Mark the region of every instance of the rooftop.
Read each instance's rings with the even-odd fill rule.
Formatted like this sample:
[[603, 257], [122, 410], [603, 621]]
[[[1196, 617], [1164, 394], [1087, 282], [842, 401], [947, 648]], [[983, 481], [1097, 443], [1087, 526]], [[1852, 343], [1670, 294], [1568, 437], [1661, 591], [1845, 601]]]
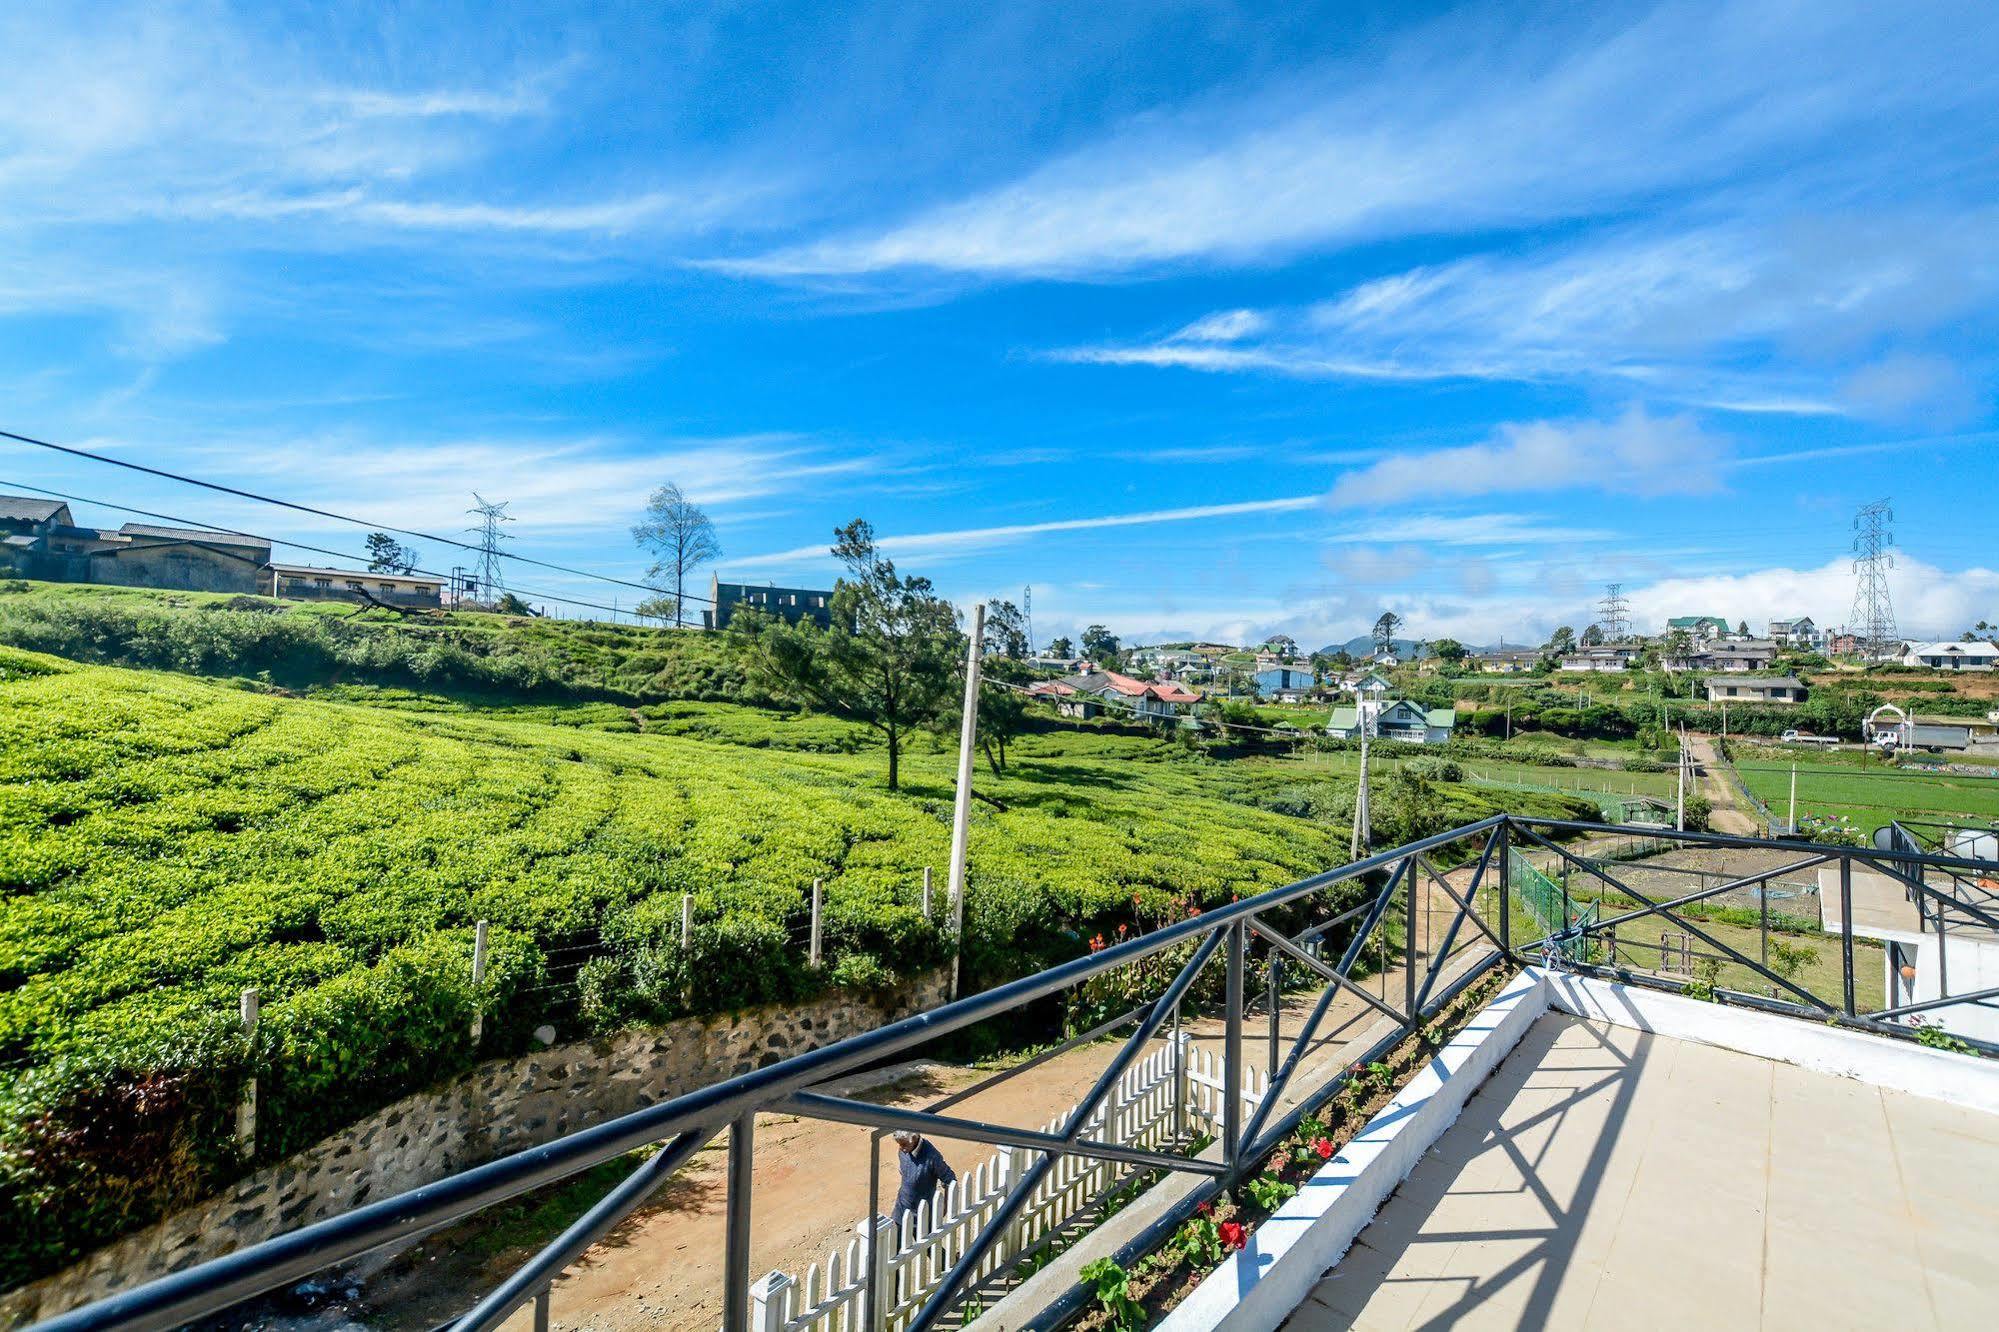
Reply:
[[298, 564], [274, 562], [268, 566], [274, 570], [289, 575], [385, 580], [442, 586], [446, 579], [425, 574], [330, 568]]
[[1728, 1049], [1553, 1013], [1540, 1017], [1333, 1270], [1320, 1279], [1286, 1325], [1298, 1332], [1335, 1327], [1615, 1327], [1642, 1309], [1645, 1325], [1694, 1327], [1979, 1326], [1999, 1301], [1999, 1270], [1986, 1259], [1999, 1245], [1999, 1214], [1988, 1204], [1986, 1183], [1999, 1169], [1999, 1116]]

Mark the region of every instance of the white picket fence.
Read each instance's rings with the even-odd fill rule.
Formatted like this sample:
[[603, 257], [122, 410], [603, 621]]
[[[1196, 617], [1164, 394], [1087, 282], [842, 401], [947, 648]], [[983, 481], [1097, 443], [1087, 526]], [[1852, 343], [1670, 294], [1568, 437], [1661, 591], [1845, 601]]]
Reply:
[[[856, 1224], [854, 1236], [799, 1278], [774, 1270], [751, 1286], [751, 1326], [758, 1332], [900, 1332], [995, 1213], [1015, 1180], [1039, 1152], [1003, 1147], [895, 1224], [883, 1216]], [[1185, 1035], [1135, 1063], [1088, 1122], [1083, 1136], [1103, 1143], [1171, 1151], [1180, 1139], [1217, 1131], [1226, 1090], [1223, 1063], [1212, 1051], [1196, 1048]], [[1031, 1254], [1137, 1168], [1099, 1159], [1062, 1156], [979, 1266], [975, 1279], [982, 1280]], [[1247, 1117], [1267, 1091], [1267, 1075], [1246, 1067], [1242, 1093]], [[870, 1317], [869, 1261], [881, 1263], [873, 1284], [882, 1296], [881, 1318]], [[1070, 1115], [1063, 1113], [1043, 1128], [1058, 1133]]]

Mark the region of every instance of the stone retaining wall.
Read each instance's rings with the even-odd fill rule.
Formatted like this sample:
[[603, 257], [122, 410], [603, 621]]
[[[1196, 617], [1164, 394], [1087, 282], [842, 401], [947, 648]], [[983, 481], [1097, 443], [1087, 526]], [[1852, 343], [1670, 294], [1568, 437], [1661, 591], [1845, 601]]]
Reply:
[[0, 1296], [0, 1326], [21, 1326], [366, 1203], [390, 1196], [473, 1165], [552, 1140], [566, 1132], [657, 1103], [939, 1004], [948, 996], [948, 972], [937, 972], [882, 997], [834, 993], [796, 1008], [757, 1008], [732, 1016], [685, 1020], [481, 1065], [435, 1090], [403, 1099], [308, 1149], [238, 1182], [226, 1191], [104, 1248], [72, 1267]]

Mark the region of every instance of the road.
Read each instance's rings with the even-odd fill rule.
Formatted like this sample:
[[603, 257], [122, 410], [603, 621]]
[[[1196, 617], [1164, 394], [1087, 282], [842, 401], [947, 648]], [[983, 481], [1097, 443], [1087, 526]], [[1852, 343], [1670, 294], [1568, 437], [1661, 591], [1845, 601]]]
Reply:
[[[719, 1138], [678, 1174], [662, 1194], [587, 1254], [556, 1287], [551, 1304], [552, 1328], [620, 1331], [643, 1328], [711, 1332], [720, 1320], [727, 1140]], [[796, 1276], [846, 1242], [867, 1210], [869, 1133], [864, 1129], [780, 1114], [758, 1116], [752, 1208], [754, 1274], [780, 1268]], [[446, 1232], [399, 1259], [392, 1271], [369, 1282], [370, 1323], [381, 1328], [424, 1329], [445, 1321], [513, 1270], [553, 1233], [551, 1229], [497, 1245]], [[949, 1113], [1036, 1128], [1080, 1101], [1116, 1047], [1099, 1043], [1071, 1050], [952, 1107]], [[925, 1063], [890, 1083], [850, 1094], [916, 1109], [990, 1075], [964, 1067]], [[1372, 1021], [1374, 1010], [1352, 995], [1340, 994], [1330, 1008], [1309, 1060], [1327, 1067]], [[1426, 958], [1431, 939], [1441, 938], [1457, 908], [1432, 887], [1418, 921], [1419, 957]], [[1286, 1050], [1317, 999], [1316, 990], [1288, 994], [1280, 1007], [1279, 1036]], [[1245, 1064], [1258, 1070], [1266, 1066], [1269, 1021], [1260, 1002], [1245, 1025]], [[993, 1153], [986, 1145], [937, 1140], [937, 1145], [960, 1175]], [[1223, 1024], [1212, 1017], [1188, 1023], [1196, 1042], [1219, 1051]], [[1483, 937], [1467, 922], [1452, 947], [1455, 958], [1483, 952]], [[1398, 967], [1368, 985], [1399, 1005], [1403, 980]], [[891, 1144], [884, 1152], [880, 1196], [893, 1200], [895, 1163]], [[505, 1326], [512, 1332], [530, 1332], [532, 1311], [525, 1309]], [[1460, 868], [1449, 876], [1461, 892], [1470, 870]]]

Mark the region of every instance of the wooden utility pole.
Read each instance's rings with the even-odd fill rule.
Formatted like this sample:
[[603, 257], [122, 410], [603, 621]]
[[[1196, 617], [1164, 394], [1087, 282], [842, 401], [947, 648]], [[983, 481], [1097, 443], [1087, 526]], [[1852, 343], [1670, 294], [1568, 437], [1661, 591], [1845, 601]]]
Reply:
[[1676, 816], [1676, 831], [1685, 831], [1685, 799], [1688, 770], [1688, 754], [1685, 737], [1684, 722], [1681, 727], [1677, 771]]
[[961, 729], [948, 883], [948, 894], [954, 940], [951, 993], [954, 999], [959, 996], [963, 945], [963, 922], [969, 816], [972, 793], [985, 605], [982, 601], [974, 606], [967, 652], [966, 680]]

